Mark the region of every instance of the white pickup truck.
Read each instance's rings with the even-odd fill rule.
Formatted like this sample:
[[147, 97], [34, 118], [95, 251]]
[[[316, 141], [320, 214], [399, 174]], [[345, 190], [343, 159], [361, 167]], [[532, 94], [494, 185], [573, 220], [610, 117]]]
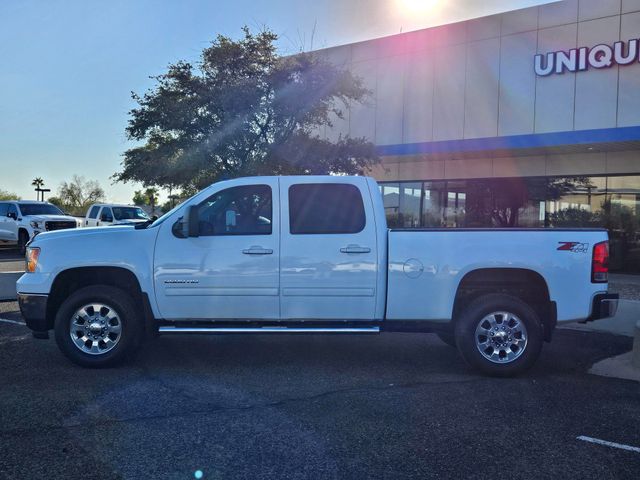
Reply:
[[75, 218], [64, 213], [56, 206], [47, 202], [31, 201], [0, 201], [0, 244], [5, 243], [16, 244], [21, 254], [25, 254], [26, 244], [37, 235], [42, 232], [80, 227], [81, 223]]
[[488, 374], [505, 376], [524, 371], [536, 361], [544, 341], [549, 341], [557, 323], [612, 317], [617, 307], [617, 295], [608, 293], [608, 243], [606, 230], [560, 229], [462, 229], [388, 230], [378, 185], [372, 178], [339, 176], [246, 177], [214, 184], [153, 222], [132, 226], [72, 230], [39, 234], [27, 248], [27, 271], [17, 283], [21, 312], [36, 337], [46, 338], [52, 328], [59, 347], [73, 361], [86, 367], [112, 366], [134, 352], [142, 339], [157, 334], [204, 333], [323, 333], [437, 332], [445, 342], [456, 346], [467, 363]]

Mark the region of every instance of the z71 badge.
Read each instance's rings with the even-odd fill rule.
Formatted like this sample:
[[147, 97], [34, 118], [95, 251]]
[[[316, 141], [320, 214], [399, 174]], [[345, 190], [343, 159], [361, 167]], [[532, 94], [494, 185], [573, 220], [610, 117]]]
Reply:
[[559, 251], [570, 251], [574, 253], [587, 253], [589, 248], [589, 243], [571, 242], [559, 242], [560, 246], [556, 249]]

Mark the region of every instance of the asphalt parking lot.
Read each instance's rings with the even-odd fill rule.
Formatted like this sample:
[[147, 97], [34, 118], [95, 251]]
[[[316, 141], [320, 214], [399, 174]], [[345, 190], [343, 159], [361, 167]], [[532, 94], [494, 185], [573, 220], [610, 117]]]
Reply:
[[197, 478], [253, 478], [363, 478], [639, 478], [640, 453], [579, 441], [575, 437], [586, 436], [640, 447], [640, 383], [595, 376], [586, 373], [593, 362], [631, 349], [631, 339], [609, 334], [560, 330], [532, 372], [515, 379], [484, 378], [467, 369], [456, 352], [429, 334], [386, 334], [378, 336], [226, 336], [160, 337], [146, 346], [133, 362], [121, 368], [95, 371], [72, 366], [59, 352], [53, 340], [34, 340], [23, 325], [15, 303], [0, 304], [0, 446], [0, 478]]

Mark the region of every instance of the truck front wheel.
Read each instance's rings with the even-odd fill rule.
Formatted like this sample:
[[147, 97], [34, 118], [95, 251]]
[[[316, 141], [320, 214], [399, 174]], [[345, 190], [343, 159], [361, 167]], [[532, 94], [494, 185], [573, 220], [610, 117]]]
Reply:
[[19, 230], [17, 247], [20, 255], [25, 255], [26, 253], [26, 245], [29, 241], [29, 235], [27, 231], [20, 229], [22, 230]]
[[108, 285], [94, 285], [77, 290], [63, 302], [58, 311], [55, 320], [55, 338], [60, 349], [73, 362], [84, 367], [97, 368], [113, 366], [123, 361], [134, 352], [138, 345], [141, 334], [141, 326], [136, 309], [130, 296], [122, 290]]
[[457, 345], [465, 361], [470, 365], [488, 375], [506, 377], [524, 372], [534, 364], [540, 353], [543, 341], [542, 325], [536, 312], [527, 304], [518, 298], [502, 294], [490, 294], [474, 299], [457, 319], [455, 333]]

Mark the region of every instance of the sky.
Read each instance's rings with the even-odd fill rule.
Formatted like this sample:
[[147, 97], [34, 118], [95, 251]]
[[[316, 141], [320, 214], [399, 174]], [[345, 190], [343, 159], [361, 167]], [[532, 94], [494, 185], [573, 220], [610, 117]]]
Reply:
[[197, 61], [200, 52], [219, 33], [239, 39], [243, 25], [257, 30], [265, 26], [279, 35], [278, 47], [280, 54], [329, 47], [550, 2], [541, 0], [268, 0], [0, 0], [0, 189], [16, 193], [27, 200], [36, 197], [30, 182], [39, 175], [54, 195], [61, 183], [77, 173], [89, 180], [97, 180], [105, 190], [108, 202], [130, 203], [134, 190], [142, 188], [137, 184], [113, 183], [111, 176], [119, 170], [123, 152], [132, 146], [124, 133], [132, 107], [131, 92], [143, 93], [154, 85], [149, 77], [163, 73], [168, 65], [179, 60]]

